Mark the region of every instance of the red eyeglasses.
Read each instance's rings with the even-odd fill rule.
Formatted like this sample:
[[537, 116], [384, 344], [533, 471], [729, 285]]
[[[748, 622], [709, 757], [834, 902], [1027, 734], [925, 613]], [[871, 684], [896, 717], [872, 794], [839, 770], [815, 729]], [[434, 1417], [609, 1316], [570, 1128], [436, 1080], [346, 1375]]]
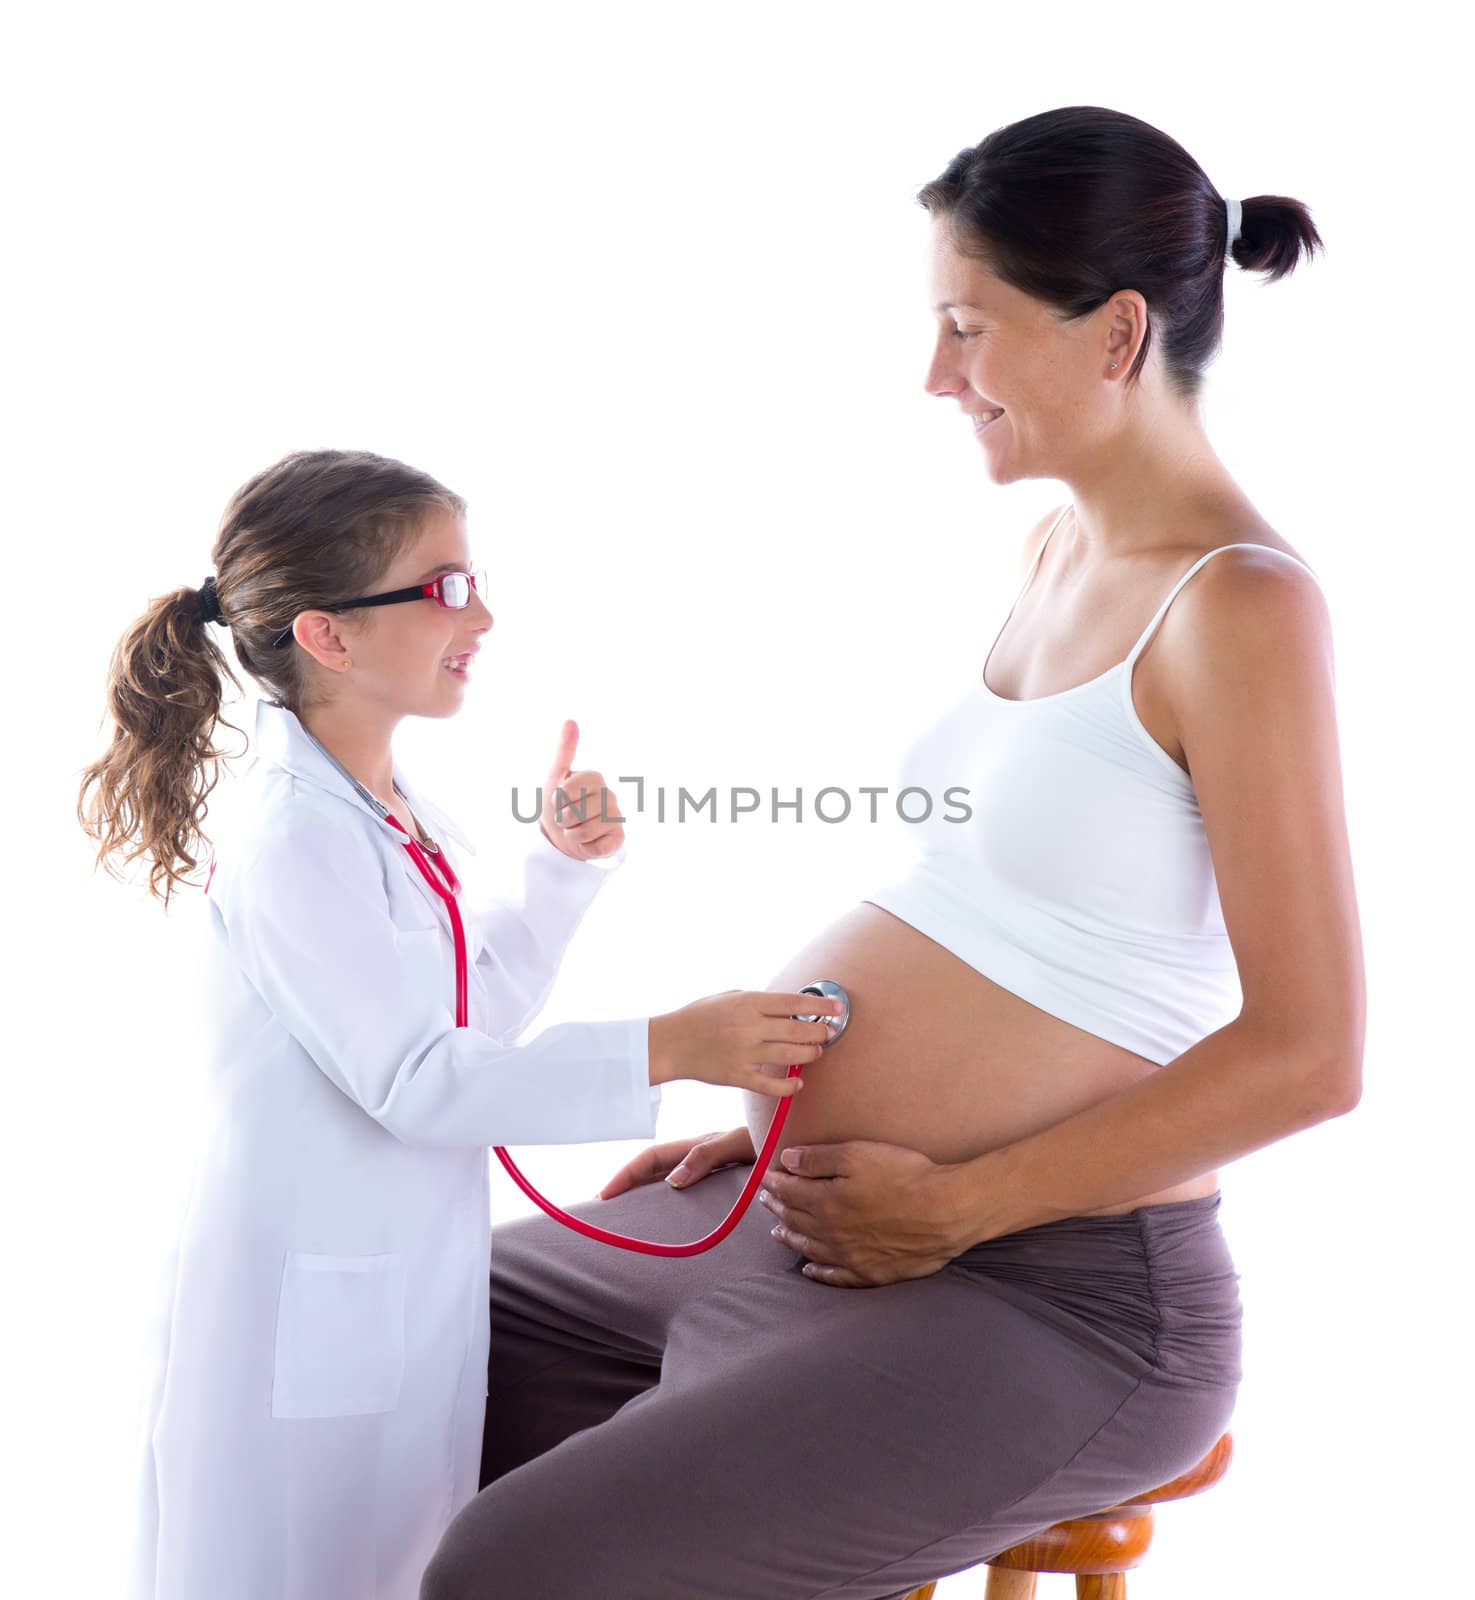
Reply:
[[[431, 597], [442, 607], [448, 609], [463, 609], [468, 605], [473, 591], [480, 592], [485, 583], [485, 570], [478, 566], [465, 571], [446, 572], [425, 583], [365, 597], [323, 605], [312, 609], [331, 611], [397, 603]], [[283, 648], [294, 637], [291, 624], [273, 640], [273, 649]]]

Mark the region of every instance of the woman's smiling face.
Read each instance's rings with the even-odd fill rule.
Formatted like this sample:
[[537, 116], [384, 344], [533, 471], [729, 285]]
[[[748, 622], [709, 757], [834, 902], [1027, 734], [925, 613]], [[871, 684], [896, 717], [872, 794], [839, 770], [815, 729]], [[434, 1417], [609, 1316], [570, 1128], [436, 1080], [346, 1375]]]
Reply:
[[[1121, 291], [1090, 315], [1067, 323], [1043, 302], [1008, 285], [979, 260], [958, 252], [948, 218], [934, 218], [930, 244], [930, 299], [939, 327], [924, 386], [928, 393], [955, 401], [983, 449], [993, 481], [1004, 483], [1027, 477], [1074, 478], [1082, 458], [1108, 445], [1121, 420], [1122, 378], [1141, 339], [1137, 308], [1146, 308], [1136, 291]], [[979, 431], [989, 414], [1001, 407], [1003, 415]]]

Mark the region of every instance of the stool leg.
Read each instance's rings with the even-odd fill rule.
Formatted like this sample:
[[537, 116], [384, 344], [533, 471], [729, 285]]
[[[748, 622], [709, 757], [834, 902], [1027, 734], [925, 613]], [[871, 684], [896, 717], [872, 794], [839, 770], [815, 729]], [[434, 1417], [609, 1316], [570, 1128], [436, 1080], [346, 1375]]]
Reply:
[[1076, 1579], [1077, 1600], [1126, 1600], [1126, 1579], [1123, 1573], [1077, 1574]]
[[1037, 1580], [1037, 1573], [990, 1566], [987, 1570], [987, 1576], [984, 1600], [1035, 1600]]

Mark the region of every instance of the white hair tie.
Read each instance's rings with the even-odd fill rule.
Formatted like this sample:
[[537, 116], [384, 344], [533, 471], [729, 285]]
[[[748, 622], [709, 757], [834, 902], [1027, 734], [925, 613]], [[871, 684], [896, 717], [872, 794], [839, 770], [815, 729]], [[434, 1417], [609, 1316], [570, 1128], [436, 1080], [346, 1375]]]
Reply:
[[1228, 236], [1225, 255], [1226, 259], [1230, 258], [1233, 245], [1240, 235], [1241, 227], [1242, 207], [1239, 199], [1226, 200], [1227, 226]]

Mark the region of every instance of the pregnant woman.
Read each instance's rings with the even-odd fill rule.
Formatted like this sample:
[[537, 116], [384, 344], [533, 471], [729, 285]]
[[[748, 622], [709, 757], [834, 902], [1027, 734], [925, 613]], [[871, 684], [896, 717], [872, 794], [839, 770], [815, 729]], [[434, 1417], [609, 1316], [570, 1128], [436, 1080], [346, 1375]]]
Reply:
[[[959, 155], [918, 196], [930, 215], [936, 340], [925, 387], [967, 417], [993, 482], [1056, 477], [1072, 494], [1025, 537], [1016, 604], [980, 638], [980, 669], [913, 743], [900, 774], [934, 801], [911, 875], [865, 899], [774, 971], [771, 989], [832, 977], [850, 991], [855, 1017], [796, 1095], [762, 1200], [715, 1251], [675, 1260], [602, 1248], [538, 1214], [496, 1228], [491, 1258], [491, 1353], [480, 1493], [455, 1516], [424, 1576], [422, 1600], [593, 1595], [619, 1600], [895, 1600], [922, 1583], [976, 1564], [1050, 1523], [1122, 1501], [1194, 1464], [1229, 1423], [1241, 1374], [1238, 1279], [1219, 1221], [1217, 1166], [1349, 1109], [1359, 1097], [1365, 1007], [1361, 947], [1341, 796], [1329, 614], [1313, 572], [1251, 506], [1209, 446], [1197, 408], [1203, 371], [1220, 340], [1224, 262], [1281, 276], [1320, 240], [1303, 205], [1277, 196], [1226, 202], [1179, 144], [1136, 118], [1072, 106], [1005, 127]], [[575, 1214], [645, 1239], [688, 1241], [716, 1227], [742, 1186], [775, 1106], [751, 1093], [746, 1128], [647, 1149]], [[686, 1188], [656, 1182], [684, 1157]]]

